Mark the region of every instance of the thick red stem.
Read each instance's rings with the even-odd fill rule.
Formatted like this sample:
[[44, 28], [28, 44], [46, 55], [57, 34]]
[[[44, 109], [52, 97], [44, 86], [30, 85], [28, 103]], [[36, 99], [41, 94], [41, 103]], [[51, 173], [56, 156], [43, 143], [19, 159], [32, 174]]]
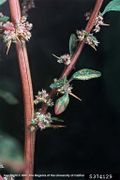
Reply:
[[[69, 75], [74, 68], [79, 56], [80, 56], [84, 46], [85, 42], [83, 41], [79, 43], [78, 46], [78, 47], [73, 56], [70, 64], [67, 68], [65, 68], [60, 77], [60, 79], [64, 78], [65, 77], [69, 76]], [[95, 19], [97, 16], [104, 1], [105, 0], [96, 0], [95, 6], [93, 10], [92, 14], [89, 20], [85, 29], [85, 31], [90, 32], [91, 32], [92, 28], [93, 30]], [[48, 105], [44, 104], [43, 103], [42, 110], [41, 109], [42, 113], [45, 113], [47, 110], [47, 106]], [[57, 91], [56, 90], [52, 90], [50, 93], [50, 97], [53, 98]]]
[[[33, 94], [31, 78], [29, 65], [28, 61], [28, 57], [25, 43], [17, 42], [16, 45], [16, 49], [18, 58], [18, 62], [19, 66], [21, 79], [22, 85], [22, 89], [24, 106], [24, 110], [25, 126], [25, 145], [24, 150], [25, 168], [24, 174], [26, 174], [26, 177], [25, 175], [24, 180], [30, 180], [34, 179], [28, 174], [33, 174], [34, 158], [34, 152], [35, 136], [35, 132], [33, 133], [30, 132], [29, 127], [31, 120], [33, 117], [34, 110], [33, 101]], [[11, 17], [13, 23], [19, 23], [21, 16], [21, 12], [20, 7], [19, 0], [9, 0], [9, 4]]]

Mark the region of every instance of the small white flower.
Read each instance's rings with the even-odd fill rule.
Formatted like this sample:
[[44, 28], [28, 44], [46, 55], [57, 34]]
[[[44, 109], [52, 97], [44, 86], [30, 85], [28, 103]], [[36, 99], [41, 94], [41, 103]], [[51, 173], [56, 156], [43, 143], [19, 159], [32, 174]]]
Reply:
[[[104, 23], [104, 20], [102, 15], [101, 17], [101, 13], [99, 13], [95, 20], [93, 32], [97, 33], [98, 32], [100, 31], [102, 25], [103, 26], [109, 26], [109, 24]], [[86, 12], [85, 15], [87, 22], [90, 18], [91, 12]]]
[[100, 31], [101, 27], [99, 26], [109, 26], [109, 24], [104, 23], [104, 21], [102, 20], [104, 20], [102, 16], [100, 14], [96, 17], [95, 22], [95, 28], [92, 30], [97, 33], [98, 32]]
[[65, 84], [60, 88], [56, 91], [60, 92], [62, 94], [66, 93], [70, 94], [72, 91], [73, 87], [68, 83]]
[[90, 18], [91, 12], [86, 12], [85, 15], [86, 20], [87, 22]]
[[79, 31], [77, 30], [76, 32], [79, 40], [82, 41], [83, 41], [87, 44], [89, 45], [96, 50], [96, 45], [97, 47], [99, 43], [95, 36], [91, 33], [86, 32], [85, 30]]
[[60, 60], [66, 65], [69, 65], [71, 62], [71, 58], [70, 54], [67, 54], [60, 56]]
[[53, 106], [55, 104], [51, 101], [53, 100], [49, 97], [49, 94], [45, 91], [47, 90], [41, 90], [43, 91], [38, 91], [38, 95], [35, 96], [36, 99], [34, 101], [35, 104], [41, 103], [45, 103], [49, 106]]
[[67, 67], [71, 62], [71, 58], [70, 54], [65, 54], [59, 57], [54, 54], [52, 55], [57, 58], [57, 62], [61, 64], [62, 63], [66, 65]]
[[79, 40], [81, 41], [85, 40], [85, 39], [88, 35], [88, 33], [84, 30], [81, 31], [77, 30], [76, 33]]

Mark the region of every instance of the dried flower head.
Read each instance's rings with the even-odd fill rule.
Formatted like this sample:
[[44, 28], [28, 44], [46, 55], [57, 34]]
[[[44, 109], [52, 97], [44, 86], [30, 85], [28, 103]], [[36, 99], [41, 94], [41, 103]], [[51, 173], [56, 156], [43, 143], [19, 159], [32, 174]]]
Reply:
[[57, 58], [57, 62], [61, 64], [62, 63], [68, 66], [71, 62], [71, 58], [70, 54], [66, 54], [59, 57], [54, 54], [52, 55]]
[[94, 35], [85, 31], [86, 30], [78, 31], [77, 29], [77, 33], [76, 31], [79, 40], [82, 41], [83, 41], [87, 44], [89, 45], [96, 50], [96, 46], [98, 46], [99, 42], [98, 41]]
[[53, 100], [49, 97], [49, 94], [45, 91], [47, 90], [41, 90], [43, 91], [38, 91], [38, 95], [35, 96], [36, 99], [34, 101], [35, 104], [41, 103], [45, 103], [49, 106], [53, 106], [55, 104], [51, 101]]
[[22, 42], [27, 41], [29, 40], [31, 36], [31, 32], [30, 31], [32, 28], [32, 24], [27, 21], [26, 22], [26, 18], [27, 17], [23, 16], [20, 21], [20, 22], [16, 24], [12, 24], [14, 23], [8, 21], [5, 23], [3, 25], [4, 32], [3, 33], [3, 39], [6, 44], [8, 49], [9, 49], [12, 42], [15, 43], [18, 41]]

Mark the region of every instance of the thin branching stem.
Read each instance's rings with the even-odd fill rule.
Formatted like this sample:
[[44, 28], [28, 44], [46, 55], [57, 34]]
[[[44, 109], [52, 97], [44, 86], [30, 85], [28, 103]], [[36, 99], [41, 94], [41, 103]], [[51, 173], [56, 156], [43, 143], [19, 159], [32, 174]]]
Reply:
[[[71, 72], [75, 67], [77, 61], [80, 56], [82, 51], [85, 44], [85, 42], [83, 41], [79, 43], [77, 49], [74, 54], [71, 60], [71, 61], [70, 65], [67, 66], [62, 73], [60, 77], [60, 79], [65, 78], [63, 77], [68, 77]], [[93, 11], [89, 20], [86, 26], [85, 31], [89, 33], [93, 29], [94, 25], [95, 19], [97, 16], [104, 1], [105, 0], [96, 0], [96, 1]], [[57, 92], [58, 91], [54, 89], [54, 91], [53, 89], [50, 93], [50, 97], [53, 98]], [[43, 103], [42, 110], [41, 109], [42, 113], [45, 113], [47, 110], [47, 106], [48, 105], [44, 104]]]
[[[25, 44], [26, 43], [22, 44], [19, 42], [17, 42], [16, 45], [18, 59], [18, 63], [19, 65], [21, 78], [23, 91], [24, 108], [25, 120], [25, 159], [26, 167], [24, 172], [26, 175], [28, 174], [28, 176], [25, 177], [24, 180], [32, 180], [32, 178], [29, 174], [33, 174], [34, 156], [34, 150], [35, 136], [35, 132], [31, 133], [28, 128], [31, 122], [31, 120], [33, 116], [34, 111], [33, 102], [33, 96], [32, 85], [28, 60], [27, 52]], [[61, 78], [63, 78], [69, 76], [69, 75], [74, 68], [79, 57], [83, 49], [85, 42], [84, 44], [84, 41], [78, 44], [78, 47], [72, 58], [72, 60], [69, 66], [65, 68], [60, 77]], [[20, 9], [19, 0], [9, 0], [10, 12], [13, 23], [17, 23], [19, 22], [21, 17], [21, 13]], [[94, 25], [95, 19], [97, 16], [104, 1], [105, 0], [96, 0], [95, 6], [89, 21], [88, 21], [85, 31], [90, 32], [92, 29]], [[52, 90], [50, 94], [51, 98], [53, 98], [57, 91], [56, 90]], [[45, 113], [47, 109], [47, 105], [44, 104], [42, 108], [42, 112]]]
[[[25, 43], [22, 43], [18, 41], [16, 44], [16, 49], [18, 58], [18, 62], [19, 66], [21, 79], [22, 85], [22, 89], [24, 106], [24, 110], [25, 126], [25, 142], [24, 151], [25, 167], [24, 174], [28, 175], [24, 177], [24, 180], [32, 180], [33, 178], [29, 176], [29, 174], [33, 174], [34, 158], [34, 152], [35, 136], [35, 132], [30, 133], [29, 126], [33, 117], [34, 110], [33, 101], [33, 96], [32, 83], [31, 78], [29, 65], [28, 61], [28, 57]], [[9, 0], [10, 13], [12, 21], [14, 24], [19, 23], [19, 22], [21, 18], [21, 12], [20, 7], [19, 0]]]

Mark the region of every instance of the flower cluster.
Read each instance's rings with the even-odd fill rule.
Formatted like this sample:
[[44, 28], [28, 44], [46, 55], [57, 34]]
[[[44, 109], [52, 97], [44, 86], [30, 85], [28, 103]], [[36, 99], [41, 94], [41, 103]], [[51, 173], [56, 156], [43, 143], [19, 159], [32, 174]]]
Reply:
[[65, 84], [61, 87], [58, 89], [57, 90], [58, 92], [62, 94], [66, 93], [70, 94], [72, 91], [73, 87], [68, 83]]
[[53, 56], [57, 58], [57, 62], [61, 64], [62, 63], [68, 66], [71, 62], [71, 58], [70, 54], [66, 54], [59, 57], [53, 54]]
[[54, 83], [49, 86], [53, 89], [57, 89], [57, 93], [60, 94], [58, 93], [63, 94], [67, 94], [65, 93], [69, 94], [80, 101], [82, 100], [74, 94], [72, 92], [73, 87], [70, 85], [70, 83], [72, 79], [69, 80], [69, 82], [66, 78], [66, 77], [63, 79], [58, 79], [60, 80], [54, 79]]
[[41, 90], [43, 91], [38, 91], [38, 95], [35, 96], [36, 99], [34, 101], [35, 104], [41, 103], [45, 103], [49, 106], [53, 106], [55, 104], [51, 101], [53, 100], [51, 99], [46, 91], [47, 90]]
[[109, 26], [109, 24], [104, 23], [103, 18], [100, 14], [96, 17], [95, 22], [95, 28], [92, 30], [97, 33], [98, 32], [100, 31], [100, 26]]
[[76, 31], [79, 40], [82, 41], [83, 41], [87, 44], [89, 45], [96, 50], [96, 46], [98, 46], [99, 42], [98, 41], [94, 35], [85, 31], [86, 30], [78, 31], [77, 29], [77, 33]]
[[[99, 14], [96, 18], [95, 20], [94, 27], [93, 31], [96, 33], [100, 31], [101, 27], [99, 26], [109, 26], [109, 24], [104, 23], [103, 15], [102, 17], [100, 12]], [[90, 18], [91, 12], [86, 12], [85, 15], [87, 22]]]
[[42, 130], [46, 128], [51, 127], [52, 120], [51, 115], [50, 113], [44, 114], [43, 114], [40, 112], [36, 112], [34, 116], [34, 118], [31, 123], [31, 129], [33, 126], [33, 129], [36, 125], [37, 126]]
[[32, 24], [27, 21], [25, 20], [27, 20], [25, 16], [23, 16], [20, 21], [19, 23], [13, 24], [12, 22], [8, 21], [7, 22], [3, 24], [3, 31], [4, 29], [3, 35], [3, 39], [7, 46], [8, 48], [9, 44], [10, 46], [12, 42], [16, 43], [16, 41], [18, 41], [22, 42], [27, 41], [29, 40], [31, 36], [31, 32], [30, 31], [32, 28]]

